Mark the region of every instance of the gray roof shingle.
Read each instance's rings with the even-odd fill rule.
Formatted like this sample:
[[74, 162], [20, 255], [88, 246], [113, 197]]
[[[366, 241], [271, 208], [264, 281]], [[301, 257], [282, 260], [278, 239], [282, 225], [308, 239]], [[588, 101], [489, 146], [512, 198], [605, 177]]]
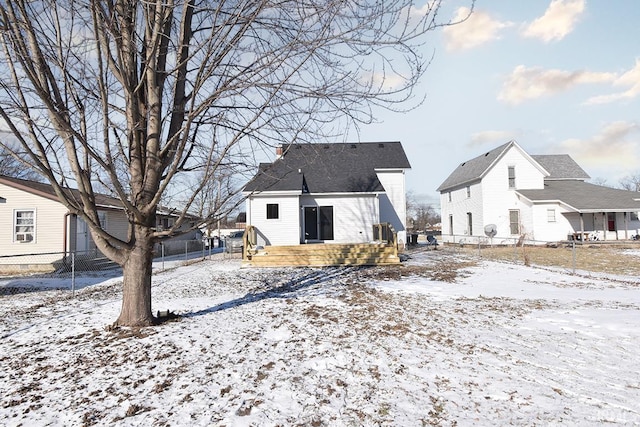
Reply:
[[531, 155], [531, 157], [550, 173], [550, 176], [546, 177], [545, 180], [570, 179], [584, 180], [591, 178], [568, 154], [561, 154], [559, 155]]
[[[497, 159], [512, 146], [516, 144], [513, 140], [483, 154], [460, 164], [438, 188], [437, 191], [444, 191], [467, 184], [480, 179], [491, 167]], [[530, 157], [549, 173], [549, 176], [545, 176], [544, 180], [583, 180], [591, 178], [568, 154], [561, 154], [559, 155], [531, 155]]]
[[530, 190], [517, 190], [517, 192], [533, 202], [560, 201], [569, 206], [573, 207], [576, 211], [585, 213], [596, 212], [625, 212], [640, 211], [640, 192], [636, 192], [611, 188], [592, 184], [581, 181], [573, 180], [555, 181], [545, 181], [544, 189]]
[[290, 144], [283, 147], [283, 155], [270, 164], [261, 164], [256, 176], [244, 187], [244, 192], [269, 191], [297, 191], [313, 193], [376, 192], [385, 191], [377, 176], [375, 169], [409, 169], [410, 165], [403, 148], [400, 142], [384, 142], [382, 143], [342, 143], [320, 144]]
[[502, 154], [508, 147], [512, 145], [512, 142], [508, 142], [479, 156], [460, 164], [438, 188], [437, 191], [441, 191], [465, 184], [481, 178], [482, 176], [490, 167]]

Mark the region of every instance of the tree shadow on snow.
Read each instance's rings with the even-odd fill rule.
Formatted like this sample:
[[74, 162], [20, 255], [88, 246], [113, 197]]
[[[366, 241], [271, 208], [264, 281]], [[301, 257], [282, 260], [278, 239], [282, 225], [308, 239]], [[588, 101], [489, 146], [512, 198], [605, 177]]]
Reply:
[[343, 276], [345, 272], [353, 270], [353, 267], [341, 268], [327, 268], [317, 271], [313, 271], [306, 275], [289, 280], [272, 288], [262, 291], [254, 293], [249, 293], [244, 296], [209, 308], [194, 312], [185, 314], [184, 317], [195, 317], [233, 308], [263, 300], [273, 298], [290, 298], [300, 296], [301, 291], [307, 291], [316, 288], [317, 293], [323, 293], [327, 291], [327, 288], [317, 288], [317, 286], [331, 281], [337, 277]]

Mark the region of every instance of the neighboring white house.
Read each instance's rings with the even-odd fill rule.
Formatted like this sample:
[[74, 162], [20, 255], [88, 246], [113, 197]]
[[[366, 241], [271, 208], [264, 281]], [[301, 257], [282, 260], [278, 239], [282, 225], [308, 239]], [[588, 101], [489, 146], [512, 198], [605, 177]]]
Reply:
[[398, 234], [398, 244], [403, 245], [406, 241], [406, 212], [405, 171], [411, 168], [400, 141], [379, 143], [294, 144], [278, 147], [274, 163], [260, 165], [258, 173], [245, 187], [247, 224], [256, 228], [259, 245], [294, 245], [317, 242], [332, 243], [365, 243], [373, 240], [373, 224], [390, 223]]
[[584, 181], [590, 177], [569, 155], [529, 155], [514, 140], [459, 165], [437, 189], [440, 193], [442, 225], [442, 239], [446, 242], [458, 242], [463, 239], [469, 243], [485, 237], [485, 226], [495, 226], [497, 238], [523, 238], [541, 241], [559, 241], [571, 238], [607, 240], [630, 239], [639, 233], [640, 193], [590, 184]]
[[[96, 251], [96, 246], [92, 239], [86, 223], [68, 210], [58, 199], [52, 187], [48, 184], [3, 176], [0, 176], [0, 264], [8, 264], [23, 263], [16, 255], [38, 255], [38, 263], [50, 263], [71, 252], [79, 252]], [[121, 202], [117, 199], [108, 196], [97, 194], [95, 198], [102, 227], [113, 236], [126, 240], [129, 224]], [[173, 225], [174, 216], [158, 212], [158, 228], [167, 228]], [[199, 230], [197, 237], [194, 232], [183, 235], [177, 239], [197, 239], [200, 235]], [[24, 258], [28, 263], [33, 264], [33, 259]], [[41, 256], [47, 253], [51, 256]]]

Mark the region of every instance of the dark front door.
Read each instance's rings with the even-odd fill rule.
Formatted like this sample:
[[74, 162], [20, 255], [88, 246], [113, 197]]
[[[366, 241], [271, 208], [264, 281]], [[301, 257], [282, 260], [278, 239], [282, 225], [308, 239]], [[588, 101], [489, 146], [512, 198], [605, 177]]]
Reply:
[[615, 216], [617, 215], [614, 213], [610, 212], [607, 214], [608, 224], [608, 231], [616, 231]]
[[325, 240], [334, 240], [333, 213], [333, 206], [309, 206], [304, 208], [304, 241]]

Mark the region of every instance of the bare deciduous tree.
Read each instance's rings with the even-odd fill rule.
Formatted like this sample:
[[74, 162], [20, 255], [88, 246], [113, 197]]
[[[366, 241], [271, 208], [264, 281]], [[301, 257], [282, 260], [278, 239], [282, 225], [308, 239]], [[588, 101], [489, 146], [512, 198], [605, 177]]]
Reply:
[[433, 225], [440, 222], [440, 216], [431, 204], [418, 200], [417, 196], [412, 192], [408, 192], [406, 197], [407, 201], [407, 214], [412, 225], [413, 230], [420, 231], [425, 230], [429, 225]]
[[28, 161], [25, 157], [25, 153], [22, 152], [15, 142], [11, 140], [12, 136], [7, 138], [7, 135], [0, 131], [0, 175], [34, 181], [41, 181], [42, 177], [38, 172], [28, 167]]
[[[42, 1], [0, 1], [0, 115], [35, 169], [45, 176], [69, 211], [85, 220], [100, 251], [123, 267], [124, 280], [122, 309], [116, 325], [148, 325], [154, 322], [151, 307], [151, 271], [153, 243], [176, 233], [211, 181], [220, 178], [219, 170], [246, 171], [266, 146], [338, 137], [345, 127], [371, 122], [375, 106], [400, 111], [422, 101], [413, 92], [430, 59], [421, 55], [429, 31], [452, 22], [437, 23], [440, 1], [431, 1], [418, 10], [411, 0], [368, 1], [364, 0], [200, 1], [76, 0]], [[130, 224], [127, 238], [119, 239], [102, 229], [94, 201], [96, 188], [108, 187], [121, 201]], [[183, 209], [173, 228], [156, 231], [156, 210], [163, 199], [177, 200], [180, 196]], [[78, 188], [81, 200], [72, 199], [62, 190], [66, 186]], [[201, 211], [205, 219], [215, 218], [217, 213]]]
[[626, 176], [619, 181], [621, 188], [631, 191], [640, 191], [640, 172], [635, 174]]

